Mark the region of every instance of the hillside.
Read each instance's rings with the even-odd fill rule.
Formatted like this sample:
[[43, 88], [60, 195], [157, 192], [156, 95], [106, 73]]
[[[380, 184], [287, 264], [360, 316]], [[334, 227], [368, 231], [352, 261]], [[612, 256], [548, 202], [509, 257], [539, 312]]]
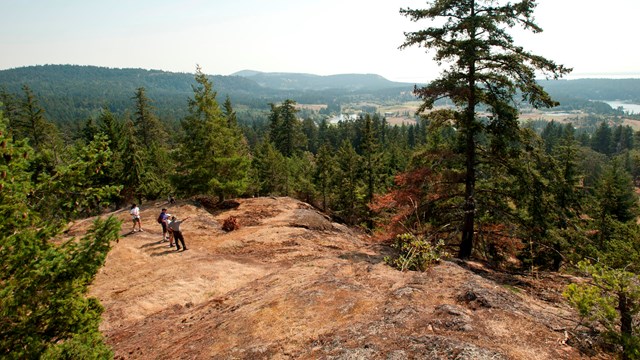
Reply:
[[350, 91], [365, 90], [378, 90], [392, 88], [397, 88], [412, 89], [414, 83], [402, 83], [390, 81], [379, 75], [373, 74], [343, 74], [323, 76], [301, 73], [270, 73], [248, 70], [244, 70], [231, 75], [247, 78], [254, 81], [260, 85], [269, 88], [284, 90], [301, 90], [299, 91], [312, 90], [345, 89]]
[[[193, 96], [194, 75], [186, 73], [175, 73], [156, 70], [132, 69], [115, 69], [91, 66], [61, 65], [46, 65], [12, 69], [0, 71], [0, 88], [12, 93], [21, 93], [22, 85], [28, 85], [34, 92], [50, 120], [59, 123], [70, 123], [96, 116], [105, 105], [114, 113], [121, 113], [133, 107], [133, 97], [137, 88], [144, 87], [147, 95], [153, 102], [159, 116], [163, 119], [175, 120], [184, 116], [187, 111], [187, 100]], [[211, 76], [223, 102], [226, 95], [232, 96], [238, 103], [250, 103], [270, 92], [251, 80], [239, 77], [219, 76]]]
[[[104, 107], [117, 114], [133, 111], [133, 97], [137, 88], [144, 87], [158, 117], [163, 121], [176, 123], [187, 114], [187, 100], [193, 96], [192, 87], [195, 83], [193, 74], [140, 69], [118, 69], [90, 66], [66, 65], [46, 65], [0, 70], [0, 89], [22, 96], [22, 86], [27, 85], [32, 89], [50, 121], [59, 124], [82, 124], [89, 118], [96, 118]], [[341, 108], [352, 104], [357, 108], [363, 104], [394, 105], [416, 100], [412, 94], [413, 84], [392, 82], [376, 74], [345, 74], [325, 76], [291, 73], [269, 73], [247, 70], [229, 76], [209, 75], [221, 103], [228, 95], [239, 114], [240, 120], [255, 119], [254, 114], [244, 116], [247, 111], [269, 111], [269, 103], [279, 103], [287, 99], [292, 99], [301, 104], [319, 104], [330, 105], [333, 113], [338, 114]], [[561, 107], [554, 109], [563, 111], [578, 110], [592, 113], [616, 114], [609, 105], [591, 100], [623, 100], [640, 103], [640, 79], [580, 79], [578, 80], [542, 81], [543, 85], [555, 99], [561, 101]]]
[[617, 100], [624, 100], [636, 103], [640, 103], [640, 79], [636, 78], [622, 79], [586, 79], [564, 80], [543, 80], [539, 83], [554, 97], [573, 97], [579, 99], [598, 100], [602, 101]]
[[[22, 85], [28, 85], [34, 92], [50, 120], [57, 123], [76, 123], [96, 116], [105, 105], [114, 113], [122, 113], [133, 108], [133, 97], [137, 88], [144, 87], [147, 95], [152, 101], [158, 115], [163, 120], [176, 121], [187, 115], [187, 100], [193, 96], [192, 86], [195, 82], [193, 74], [139, 69], [117, 69], [89, 66], [65, 65], [44, 65], [0, 70], [0, 90], [22, 95]], [[273, 81], [259, 83], [253, 77], [210, 75], [221, 104], [228, 95], [236, 108], [269, 110], [269, 103], [279, 103], [286, 99], [293, 99], [300, 103], [317, 104], [341, 103], [365, 99], [412, 98], [410, 91], [413, 85], [391, 82], [377, 75], [338, 75], [330, 77], [305, 76], [322, 79], [311, 83], [299, 81], [301, 74], [285, 74], [271, 75], [260, 73], [264, 76], [269, 76]], [[284, 86], [288, 83], [301, 86]]]
[[[176, 204], [150, 203], [142, 205], [142, 224], [145, 232], [125, 235], [113, 248], [89, 293], [99, 298], [105, 308], [101, 328], [118, 359], [427, 359], [570, 359], [587, 358], [577, 350], [578, 341], [570, 335], [575, 325], [575, 316], [564, 303], [560, 294], [568, 279], [557, 275], [541, 274], [536, 278], [497, 272], [475, 262], [444, 262], [426, 273], [398, 272], [385, 265], [383, 259], [389, 249], [342, 225], [334, 223], [308, 205], [290, 198], [255, 198], [239, 200], [238, 208], [210, 212], [190, 201], [180, 201]], [[189, 250], [178, 252], [159, 242], [162, 233], [155, 219], [163, 205], [180, 218], [191, 217], [182, 225]], [[241, 229], [227, 233], [221, 230], [221, 223], [231, 215], [240, 221]], [[89, 225], [89, 219], [72, 224], [68, 235], [80, 235]], [[123, 234], [130, 230], [129, 213], [121, 209], [114, 214], [124, 221]]]

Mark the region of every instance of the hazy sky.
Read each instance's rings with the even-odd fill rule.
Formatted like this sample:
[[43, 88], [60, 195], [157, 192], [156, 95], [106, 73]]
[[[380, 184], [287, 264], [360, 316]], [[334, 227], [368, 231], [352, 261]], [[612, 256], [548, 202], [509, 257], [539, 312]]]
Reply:
[[[413, 82], [432, 80], [441, 71], [422, 48], [398, 50], [404, 39], [403, 32], [427, 27], [428, 23], [413, 23], [398, 13], [401, 7], [423, 8], [427, 1], [357, 0], [30, 0], [0, 0], [0, 69], [47, 64], [75, 64], [125, 68], [141, 68], [194, 73], [196, 64], [201, 65], [205, 73], [226, 75], [244, 69], [280, 72], [303, 72], [325, 75], [343, 73], [377, 73], [392, 80]], [[516, 34], [517, 43], [540, 55], [574, 68], [573, 77], [584, 77], [590, 74], [615, 74], [626, 73], [640, 78], [640, 0], [539, 0], [535, 19], [545, 32], [536, 35]]]

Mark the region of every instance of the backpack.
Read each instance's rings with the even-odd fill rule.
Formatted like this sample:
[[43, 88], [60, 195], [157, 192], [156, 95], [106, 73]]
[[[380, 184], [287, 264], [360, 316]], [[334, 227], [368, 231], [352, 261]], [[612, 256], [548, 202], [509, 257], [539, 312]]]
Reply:
[[161, 213], [157, 219], [157, 222], [160, 224], [164, 223], [163, 222], [162, 214]]

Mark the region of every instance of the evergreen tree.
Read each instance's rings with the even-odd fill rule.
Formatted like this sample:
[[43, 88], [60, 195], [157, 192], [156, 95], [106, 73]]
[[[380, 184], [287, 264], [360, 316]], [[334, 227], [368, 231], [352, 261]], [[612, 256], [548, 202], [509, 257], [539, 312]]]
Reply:
[[33, 160], [30, 164], [34, 178], [38, 178], [41, 174], [51, 173], [57, 164], [61, 161], [61, 157], [64, 152], [64, 146], [60, 132], [55, 125], [46, 119], [44, 110], [40, 106], [35, 96], [27, 85], [23, 86], [24, 97], [18, 105], [18, 110], [14, 119], [11, 120], [11, 131], [14, 139], [27, 139], [32, 147], [35, 151], [35, 156]]
[[145, 170], [143, 161], [144, 159], [144, 151], [140, 144], [136, 135], [134, 125], [131, 120], [127, 120], [124, 125], [121, 132], [121, 140], [119, 153], [121, 154], [121, 159], [123, 166], [123, 170], [121, 174], [120, 182], [123, 186], [122, 195], [124, 199], [128, 200], [133, 198], [137, 198], [139, 203], [142, 203], [143, 193], [143, 175]]
[[193, 87], [194, 98], [189, 100], [189, 115], [181, 122], [184, 132], [178, 152], [178, 158], [179, 162], [175, 179], [176, 185], [181, 192], [188, 195], [197, 194], [216, 194], [222, 202], [227, 195], [235, 196], [243, 193], [248, 185], [248, 172], [250, 164], [250, 158], [246, 142], [241, 133], [230, 127], [216, 100], [217, 93], [213, 90], [213, 85], [198, 66], [195, 78], [198, 85]]
[[142, 161], [143, 167], [140, 190], [143, 197], [153, 199], [172, 192], [168, 179], [173, 169], [173, 162], [169, 155], [165, 144], [168, 137], [164, 128], [154, 113], [150, 101], [146, 95], [145, 90], [143, 87], [137, 89], [135, 95], [132, 99], [135, 100], [135, 109], [133, 122], [135, 130], [135, 135], [144, 151], [139, 155]]
[[[14, 94], [10, 93], [3, 87], [0, 91], [0, 111], [3, 111], [5, 118], [8, 119], [8, 130], [13, 129], [18, 127], [17, 122], [19, 118], [21, 110], [21, 107], [18, 100]], [[13, 134], [15, 139], [15, 135], [18, 134]]]
[[115, 154], [119, 148], [122, 136], [123, 128], [124, 124], [113, 115], [107, 108], [103, 108], [98, 118], [97, 125], [100, 132], [104, 134], [109, 142], [109, 146]]
[[276, 150], [272, 143], [268, 141], [264, 141], [258, 148], [253, 159], [252, 166], [256, 174], [257, 192], [259, 196], [272, 195], [285, 195], [286, 191], [287, 175], [285, 158], [280, 152]]
[[[523, 0], [515, 4], [489, 0], [467, 0], [461, 1], [437, 0], [426, 9], [404, 9], [400, 12], [415, 22], [423, 19], [436, 20], [443, 19], [442, 26], [406, 33], [406, 41], [400, 48], [416, 45], [436, 50], [434, 59], [438, 62], [451, 64], [449, 69], [438, 79], [414, 92], [424, 100], [419, 112], [432, 108], [436, 100], [446, 97], [450, 98], [456, 106], [454, 118], [465, 157], [464, 195], [462, 203], [463, 216], [461, 229], [462, 239], [458, 257], [467, 258], [472, 253], [477, 197], [475, 189], [477, 174], [479, 136], [486, 132], [506, 141], [515, 136], [518, 128], [515, 95], [518, 89], [525, 100], [535, 107], [544, 106], [550, 107], [556, 104], [535, 80], [537, 69], [556, 78], [570, 71], [542, 57], [528, 52], [515, 45], [512, 38], [505, 29], [519, 25], [534, 32], [543, 31], [533, 21], [533, 11], [536, 5], [535, 1]], [[475, 111], [480, 104], [485, 104], [490, 115], [487, 121], [482, 121]]]
[[233, 109], [233, 107], [229, 96], [227, 96], [223, 104], [223, 109], [224, 115], [227, 120], [227, 124], [229, 128], [234, 129], [238, 127], [238, 121], [236, 112]]
[[295, 197], [308, 203], [312, 203], [314, 202], [316, 190], [313, 181], [313, 176], [316, 166], [313, 154], [307, 151], [286, 159], [287, 165], [289, 190], [288, 195], [295, 195]]
[[[539, 137], [529, 130], [524, 130], [521, 136], [520, 148], [510, 152], [510, 156], [501, 160], [506, 166], [497, 168], [491, 178], [498, 178], [500, 172], [507, 174], [502, 176], [507, 178], [507, 182], [495, 184], [495, 188], [500, 189], [509, 195], [505, 197], [498, 195], [494, 202], [500, 201], [500, 207], [496, 209], [499, 214], [512, 214], [510, 202], [516, 205], [514, 220], [506, 216], [498, 216], [494, 219], [495, 223], [514, 225], [527, 248], [519, 255], [526, 265], [536, 265], [557, 270], [563, 259], [563, 252], [567, 248], [565, 240], [555, 232], [560, 225], [560, 218], [567, 219], [568, 212], [562, 208], [556, 196], [558, 192], [555, 186], [563, 182], [561, 168], [552, 156], [547, 153], [544, 145]], [[567, 184], [568, 188], [577, 184]], [[489, 179], [490, 184], [494, 179]]]
[[[373, 120], [368, 113], [364, 118], [363, 139], [361, 145], [361, 151], [363, 160], [362, 169], [364, 180], [366, 184], [366, 201], [369, 208], [374, 202], [374, 196], [378, 191], [381, 185], [382, 161], [382, 157], [378, 150], [379, 146]], [[373, 227], [373, 215], [371, 210], [368, 210], [367, 218], [367, 225], [371, 230]]]
[[634, 148], [633, 130], [630, 126], [626, 125], [627, 126], [616, 126], [613, 132], [612, 139], [613, 144], [612, 145], [615, 149], [614, 153], [620, 153]]
[[609, 160], [608, 156], [602, 153], [595, 151], [588, 147], [583, 146], [578, 149], [578, 165], [582, 172], [583, 176], [582, 181], [585, 189], [590, 190], [596, 187], [599, 180], [602, 176]]
[[320, 147], [324, 145], [328, 145], [333, 148], [335, 145], [335, 140], [333, 137], [333, 133], [331, 132], [331, 128], [329, 123], [326, 119], [322, 119], [318, 126], [318, 146]]
[[84, 124], [84, 126], [82, 129], [80, 133], [80, 138], [84, 141], [82, 142], [87, 143], [92, 142], [95, 137], [99, 131], [98, 127], [96, 125], [93, 120], [94, 119], [89, 118]]
[[349, 224], [356, 224], [360, 219], [363, 208], [362, 181], [360, 169], [361, 159], [349, 141], [344, 140], [336, 156], [336, 173], [334, 179], [334, 184], [335, 202], [333, 208], [336, 214]]
[[136, 130], [136, 135], [143, 146], [149, 151], [151, 147], [160, 143], [164, 143], [167, 137], [167, 135], [162, 125], [154, 113], [152, 108], [150, 99], [146, 96], [145, 87], [141, 87], [136, 90], [135, 96], [131, 99], [135, 100], [135, 108], [133, 124]]
[[112, 154], [105, 136], [99, 133], [92, 141], [85, 145], [81, 143], [67, 149], [68, 153], [63, 162], [54, 168], [53, 175], [44, 174], [38, 178], [40, 182], [34, 195], [32, 206], [38, 209], [41, 215], [46, 215], [50, 218], [58, 218], [61, 213], [74, 218], [92, 216], [100, 213], [115, 201], [122, 188], [111, 176], [108, 172], [112, 165]]
[[314, 175], [314, 181], [318, 190], [319, 190], [322, 197], [322, 208], [326, 213], [330, 195], [330, 187], [334, 172], [335, 165], [334, 160], [331, 154], [332, 152], [328, 144], [324, 143], [319, 149], [316, 158], [316, 169]]
[[[0, 262], [2, 268], [0, 278], [0, 357], [8, 359], [63, 358], [103, 359], [112, 357], [112, 353], [103, 340], [98, 328], [102, 308], [97, 299], [87, 297], [88, 286], [104, 262], [112, 241], [117, 240], [121, 222], [111, 216], [106, 220], [97, 219], [86, 236], [79, 240], [73, 239], [56, 246], [50, 240], [61, 232], [63, 221], [39, 214], [33, 210], [31, 198], [41, 184], [31, 182], [33, 178], [28, 172], [31, 148], [22, 142], [14, 142], [7, 132], [7, 123], [0, 112], [0, 190]], [[53, 177], [47, 187], [60, 188], [65, 185], [56, 185], [57, 179]], [[65, 209], [56, 209], [66, 219]]]
[[605, 216], [610, 216], [617, 221], [624, 222], [635, 220], [638, 214], [638, 197], [635, 192], [633, 183], [630, 176], [624, 169], [618, 160], [612, 160], [610, 165], [606, 170], [596, 190], [596, 195], [598, 199], [598, 214], [597, 218], [603, 221]]
[[[11, 129], [18, 139], [27, 138], [31, 146], [37, 151], [41, 153], [47, 150], [53, 151], [58, 150], [61, 144], [61, 138], [56, 126], [47, 121], [45, 117], [44, 111], [40, 106], [35, 96], [29, 87], [25, 85], [23, 89], [25, 97], [21, 104], [20, 114], [14, 123], [15, 127]], [[50, 154], [53, 158], [51, 161], [55, 163], [59, 154], [54, 153]]]
[[583, 260], [578, 267], [591, 281], [569, 285], [564, 293], [570, 304], [577, 309], [581, 318], [581, 322], [595, 332], [603, 328], [605, 341], [620, 347], [621, 359], [626, 360], [638, 359], [640, 355], [640, 340], [638, 323], [634, 320], [640, 311], [640, 277], [636, 274], [623, 269], [609, 267], [605, 264], [591, 264]]
[[271, 105], [271, 113], [269, 117], [270, 121], [270, 132], [269, 139], [285, 157], [291, 157], [305, 149], [307, 142], [305, 135], [302, 131], [302, 123], [296, 116], [297, 111], [295, 101], [287, 99], [279, 106]]
[[591, 148], [596, 151], [603, 154], [608, 155], [612, 154], [612, 132], [611, 128], [607, 122], [603, 121], [597, 129], [593, 135], [591, 142]]
[[[579, 185], [581, 173], [578, 163], [579, 150], [577, 141], [574, 136], [574, 130], [572, 124], [567, 124], [562, 133], [562, 137], [558, 140], [558, 144], [553, 150], [553, 156], [558, 164], [560, 172], [559, 181], [554, 184], [558, 206], [565, 211], [565, 216], [569, 216], [569, 213], [577, 214], [581, 207], [579, 190], [577, 188]], [[561, 227], [566, 227], [566, 221], [562, 221]]]
[[637, 184], [640, 177], [640, 151], [636, 149], [631, 149], [628, 153], [628, 170], [634, 180], [635, 183]]
[[318, 126], [316, 125], [315, 121], [310, 118], [305, 118], [302, 122], [302, 130], [307, 140], [308, 149], [311, 153], [316, 154], [318, 150], [319, 146]]
[[545, 145], [545, 150], [547, 153], [551, 153], [557, 144], [559, 139], [562, 135], [562, 127], [552, 120], [553, 121], [548, 122], [541, 134], [543, 140]]

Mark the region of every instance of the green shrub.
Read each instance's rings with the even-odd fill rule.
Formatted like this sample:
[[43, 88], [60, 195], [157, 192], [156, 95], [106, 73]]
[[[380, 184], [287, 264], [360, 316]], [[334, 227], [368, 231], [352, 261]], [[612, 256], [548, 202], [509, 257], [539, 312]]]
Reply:
[[402, 271], [412, 270], [415, 271], [425, 271], [434, 264], [450, 256], [444, 249], [444, 240], [439, 240], [434, 243], [429, 239], [422, 236], [418, 236], [408, 233], [397, 235], [392, 246], [399, 251], [396, 258], [385, 257], [385, 262], [390, 265]]
[[577, 310], [581, 318], [581, 324], [593, 330], [600, 332], [605, 342], [619, 347], [623, 360], [640, 359], [640, 340], [637, 319], [640, 309], [640, 279], [638, 275], [621, 269], [613, 269], [600, 264], [593, 264], [583, 261], [578, 264], [578, 269], [583, 273], [588, 276], [588, 280], [582, 283], [570, 284], [563, 294], [571, 306]]

